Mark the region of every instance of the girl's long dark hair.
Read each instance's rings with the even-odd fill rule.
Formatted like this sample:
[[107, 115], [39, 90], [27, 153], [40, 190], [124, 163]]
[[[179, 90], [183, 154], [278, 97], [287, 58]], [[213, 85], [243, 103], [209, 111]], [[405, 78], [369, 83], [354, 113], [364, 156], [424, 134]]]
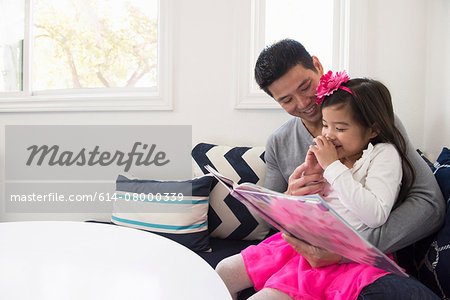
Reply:
[[390, 143], [394, 145], [401, 157], [403, 174], [401, 188], [394, 207], [396, 207], [404, 201], [415, 179], [415, 172], [413, 167], [406, 155], [406, 143], [404, 138], [398, 129], [395, 125], [393, 107], [390, 94], [385, 85], [378, 81], [364, 78], [355, 78], [341, 85], [350, 89], [353, 93], [339, 89], [329, 96], [325, 98], [320, 108], [338, 104], [349, 104], [354, 118], [358, 123], [367, 128], [374, 127], [379, 134], [371, 140], [372, 144], [383, 143]]

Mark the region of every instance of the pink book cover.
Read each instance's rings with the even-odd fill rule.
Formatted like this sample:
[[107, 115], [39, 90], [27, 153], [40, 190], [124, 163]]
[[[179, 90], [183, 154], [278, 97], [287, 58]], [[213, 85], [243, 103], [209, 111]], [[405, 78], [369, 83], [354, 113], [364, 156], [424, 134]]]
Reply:
[[238, 185], [209, 166], [204, 167], [220, 181], [230, 192], [232, 196], [244, 204], [262, 218], [280, 231], [291, 235], [310, 244], [340, 255], [351, 261], [376, 267], [401, 276], [408, 276], [397, 264], [365, 239], [339, 215], [317, 194], [304, 196], [288, 196], [251, 183], [245, 183]]

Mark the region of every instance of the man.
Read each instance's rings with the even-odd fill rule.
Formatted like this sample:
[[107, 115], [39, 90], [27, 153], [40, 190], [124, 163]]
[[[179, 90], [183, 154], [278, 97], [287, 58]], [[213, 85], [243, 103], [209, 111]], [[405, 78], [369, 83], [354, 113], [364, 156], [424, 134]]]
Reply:
[[[265, 158], [267, 166], [265, 187], [292, 195], [302, 195], [320, 192], [324, 185], [323, 183], [310, 184], [323, 178], [319, 173], [302, 176], [306, 168], [300, 165], [304, 162], [309, 146], [313, 144], [313, 138], [322, 133], [322, 116], [319, 108], [315, 102], [316, 89], [324, 70], [318, 58], [310, 55], [300, 43], [292, 40], [283, 40], [261, 51], [255, 67], [255, 78], [260, 88], [275, 99], [283, 109], [294, 117], [273, 133], [267, 142]], [[412, 146], [400, 121], [396, 117], [396, 124], [405, 138], [408, 149], [407, 156], [416, 170], [416, 179], [405, 201], [391, 213], [387, 222], [379, 228], [369, 228], [363, 232], [363, 236], [385, 253], [391, 253], [413, 243], [437, 230], [444, 222], [445, 203], [433, 175], [428, 167]], [[368, 293], [373, 296], [378, 294], [386, 299], [402, 298], [406, 294], [417, 293], [418, 299], [426, 297], [429, 292], [425, 287], [411, 279], [406, 279], [389, 275], [379, 279], [364, 289], [362, 293]], [[308, 260], [312, 266], [319, 267], [341, 262], [342, 257], [308, 245], [291, 237], [284, 237], [293, 247], [298, 252]], [[400, 291], [390, 289], [394, 284], [399, 284]]]

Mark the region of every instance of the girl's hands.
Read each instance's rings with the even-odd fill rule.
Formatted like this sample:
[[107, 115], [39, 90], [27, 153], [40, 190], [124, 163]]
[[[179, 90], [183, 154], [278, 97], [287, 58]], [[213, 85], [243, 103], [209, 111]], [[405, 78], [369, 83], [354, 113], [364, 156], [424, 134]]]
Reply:
[[323, 180], [323, 172], [326, 167], [333, 162], [338, 159], [337, 153], [333, 143], [325, 139], [325, 137], [319, 136], [313, 140], [317, 145], [310, 146], [310, 148], [306, 156], [305, 161], [303, 164], [296, 168], [289, 178], [288, 188], [285, 193], [289, 195], [305, 195], [317, 193], [323, 195], [323, 191], [325, 184]]
[[323, 196], [323, 189], [325, 184], [323, 178], [323, 170], [316, 158], [313, 152], [308, 151], [305, 160], [303, 164], [296, 168], [289, 178], [288, 189], [285, 194], [292, 195], [305, 195], [319, 193]]
[[308, 154], [311, 152], [313, 153], [319, 164], [324, 170], [332, 163], [338, 159], [338, 155], [335, 147], [333, 143], [325, 138], [324, 136], [317, 136], [313, 141], [317, 144], [310, 146]]

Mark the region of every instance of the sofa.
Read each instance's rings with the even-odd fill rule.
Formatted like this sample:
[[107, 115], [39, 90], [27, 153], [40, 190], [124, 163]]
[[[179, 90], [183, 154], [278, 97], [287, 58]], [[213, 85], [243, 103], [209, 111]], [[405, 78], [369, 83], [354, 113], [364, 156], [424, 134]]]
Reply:
[[[164, 203], [142, 202], [139, 207], [128, 208], [125, 210], [115, 207], [110, 221], [117, 225], [133, 227], [154, 232], [172, 239], [193, 250], [214, 268], [221, 259], [238, 253], [245, 248], [257, 243], [276, 232], [273, 228], [229, 194], [228, 190], [208, 173], [204, 166], [210, 165], [222, 174], [230, 178], [237, 183], [248, 182], [263, 185], [265, 176], [264, 147], [236, 147], [199, 143], [192, 148], [193, 179], [182, 181], [169, 181], [143, 180], [118, 176], [115, 193], [127, 193], [162, 194], [175, 191], [186, 193], [183, 200], [189, 205], [174, 205], [169, 201], [170, 210], [177, 209], [172, 213], [160, 213]], [[396, 257], [398, 262], [410, 274], [417, 278], [445, 300], [450, 296], [450, 210], [447, 208], [447, 219], [444, 227], [436, 234], [398, 252]], [[423, 157], [433, 171], [447, 202], [450, 198], [450, 168], [450, 151], [445, 147], [435, 164]], [[247, 295], [241, 295], [242, 300]], [[190, 189], [193, 193], [185, 192]]]

